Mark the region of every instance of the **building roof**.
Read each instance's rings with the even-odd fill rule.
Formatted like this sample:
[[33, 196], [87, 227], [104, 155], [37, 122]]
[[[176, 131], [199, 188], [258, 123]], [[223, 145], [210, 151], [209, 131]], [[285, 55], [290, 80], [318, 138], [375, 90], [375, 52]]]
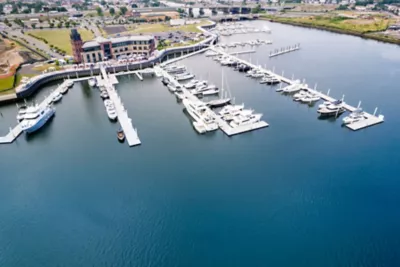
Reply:
[[107, 43], [109, 42], [113, 43], [117, 43], [129, 41], [147, 41], [151, 39], [154, 39], [154, 37], [150, 35], [138, 35], [136, 36], [124, 36], [113, 38], [96, 37], [94, 40], [90, 41], [84, 43], [83, 48], [87, 48], [100, 46], [101, 43]]

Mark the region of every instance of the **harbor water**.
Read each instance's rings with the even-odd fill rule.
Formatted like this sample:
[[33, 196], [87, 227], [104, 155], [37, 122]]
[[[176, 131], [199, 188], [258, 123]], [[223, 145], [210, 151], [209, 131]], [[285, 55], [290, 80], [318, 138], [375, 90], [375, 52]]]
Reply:
[[[248, 24], [261, 29], [267, 25], [273, 34], [259, 33], [223, 37], [221, 43], [270, 38], [274, 44], [256, 47], [256, 52], [239, 56], [288, 76], [303, 79], [309, 84], [338, 98], [345, 94], [345, 101], [356, 106], [361, 99], [363, 109], [372, 113], [377, 106], [385, 116], [385, 123], [355, 132], [341, 126], [341, 118], [334, 120], [319, 120], [316, 108], [294, 102], [291, 97], [275, 92], [275, 87], [264, 85], [202, 55], [191, 57], [182, 61], [196, 76], [221, 86], [222, 80], [237, 104], [242, 103], [260, 113], [270, 127], [228, 138], [221, 131], [200, 135], [196, 134], [182, 105], [157, 78], [146, 78], [141, 83], [136, 76], [121, 76], [116, 87], [143, 144], [130, 149], [126, 143], [118, 143], [116, 133], [120, 124], [110, 122], [98, 91], [89, 87], [87, 82], [76, 83], [57, 105], [56, 115], [43, 129], [32, 135], [21, 135], [12, 145], [0, 145], [0, 266], [199, 266], [289, 266], [293, 267], [380, 266], [399, 266], [400, 226], [399, 132], [400, 118], [398, 79], [400, 72], [400, 51], [397, 46], [345, 35], [260, 21]], [[0, 135], [6, 134], [11, 126], [15, 126], [16, 105], [0, 106]], [[301, 43], [301, 50], [268, 59], [270, 50]], [[40, 101], [58, 85], [51, 83], [27, 101]], [[231, 50], [250, 50], [246, 47]]]

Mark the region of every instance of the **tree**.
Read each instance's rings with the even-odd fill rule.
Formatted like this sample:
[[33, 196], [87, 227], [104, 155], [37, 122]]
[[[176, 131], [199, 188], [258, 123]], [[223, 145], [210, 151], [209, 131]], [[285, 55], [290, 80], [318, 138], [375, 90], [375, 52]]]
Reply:
[[251, 12], [254, 13], [260, 13], [261, 9], [261, 5], [259, 4], [254, 8], [253, 8]]
[[131, 7], [134, 8], [138, 8], [137, 4], [134, 3], [134, 5], [133, 3]]
[[32, 23], [31, 25], [33, 29], [36, 29], [36, 23]]
[[217, 15], [218, 13], [216, 9], [214, 7], [212, 10], [212, 15]]
[[246, 3], [247, 5], [246, 0], [243, 0], [242, 2], [242, 6], [243, 4], [245, 7]]
[[62, 28], [63, 24], [62, 22], [59, 22], [57, 25], [58, 28]]
[[115, 10], [112, 6], [109, 11], [110, 13], [110, 15], [114, 16], [115, 14]]
[[54, 23], [49, 23], [49, 27], [52, 28], [54, 28]]
[[199, 14], [200, 16], [204, 16], [205, 13], [203, 8], [200, 8], [199, 10]]
[[98, 16], [103, 16], [103, 11], [100, 7], [96, 7], [96, 11]]
[[128, 9], [124, 6], [120, 7], [120, 13], [122, 16], [126, 14], [127, 10]]
[[4, 22], [7, 26], [9, 23], [8, 19], [6, 18], [5, 17]]
[[194, 17], [193, 13], [193, 9], [191, 8], [189, 8], [189, 17], [193, 18]]
[[70, 27], [70, 22], [68, 21], [66, 22], [65, 23], [65, 27], [68, 28]]
[[100, 2], [102, 6], [105, 6], [107, 4], [105, 0], [103, 0]]

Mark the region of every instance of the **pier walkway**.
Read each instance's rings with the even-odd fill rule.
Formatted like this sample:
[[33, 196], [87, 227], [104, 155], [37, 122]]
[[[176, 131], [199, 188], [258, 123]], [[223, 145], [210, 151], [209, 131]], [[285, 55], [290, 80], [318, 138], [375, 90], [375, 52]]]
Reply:
[[[224, 120], [219, 116], [211, 109], [207, 106], [207, 113], [212, 114], [219, 127], [226, 135], [230, 136], [250, 131], [262, 128], [269, 126], [269, 124], [264, 121], [260, 121], [249, 125], [245, 125], [236, 127], [232, 127]], [[159, 73], [164, 77], [168, 78], [170, 82], [171, 82], [175, 85], [181, 85], [182, 91], [187, 99], [194, 101], [201, 101], [194, 95], [177, 81], [174, 77], [167, 72], [158, 66], [154, 68], [156, 72]]]
[[[6, 135], [2, 137], [0, 137], [0, 144], [9, 144], [15, 141], [18, 136], [22, 134], [21, 122], [14, 127], [15, 128], [10, 128], [10, 132]], [[43, 108], [50, 103], [51, 103], [53, 98], [54, 94], [60, 93], [62, 89], [66, 84], [68, 80], [66, 80], [60, 85], [50, 94], [39, 104], [39, 109]]]
[[[244, 60], [234, 56], [214, 47], [210, 47], [210, 49], [220, 54], [242, 63], [254, 69], [256, 69], [267, 74], [275, 77], [287, 84], [290, 85], [295, 82], [290, 79], [285, 77], [277, 74], [269, 70], [248, 62]], [[365, 118], [364, 120], [349, 124], [346, 125], [348, 128], [355, 131], [378, 124], [384, 122], [384, 116], [380, 115], [376, 116], [375, 114], [370, 114], [364, 111]], [[302, 89], [310, 92], [317, 95], [322, 99], [326, 101], [332, 102], [337, 100], [337, 99], [308, 87], [302, 87]], [[357, 108], [346, 103], [345, 102], [343, 106], [347, 111], [351, 112], [355, 111]]]
[[118, 120], [124, 133], [129, 146], [135, 146], [141, 144], [141, 142], [138, 136], [137, 132], [134, 128], [132, 124], [132, 120], [128, 116], [126, 109], [124, 107], [120, 97], [115, 89], [114, 84], [116, 83], [116, 79], [114, 75], [107, 75], [105, 68], [101, 65], [101, 72], [103, 80], [101, 82], [107, 91], [110, 99], [114, 104], [115, 109], [118, 117]]

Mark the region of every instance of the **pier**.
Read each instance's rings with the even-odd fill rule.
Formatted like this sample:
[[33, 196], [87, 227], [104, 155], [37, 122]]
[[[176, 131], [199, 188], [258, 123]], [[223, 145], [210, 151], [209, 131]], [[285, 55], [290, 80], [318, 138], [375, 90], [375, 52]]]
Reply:
[[108, 75], [105, 69], [102, 65], [101, 67], [102, 80], [101, 78], [99, 82], [103, 86], [104, 86], [108, 93], [110, 99], [114, 104], [115, 108], [118, 118], [118, 120], [124, 133], [129, 146], [135, 146], [141, 144], [141, 142], [138, 136], [137, 132], [134, 128], [132, 124], [132, 120], [128, 116], [127, 112], [124, 107], [120, 97], [115, 89], [114, 84], [118, 83], [117, 79], [116, 79], [115, 75]]
[[300, 48], [300, 44], [297, 44], [293, 46], [283, 47], [280, 49], [275, 49], [275, 50], [270, 52], [269, 55], [270, 59], [271, 57], [275, 57], [284, 54], [299, 50]]
[[[229, 54], [221, 50], [214, 47], [210, 47], [210, 49], [220, 54], [230, 58], [248, 66], [254, 69], [256, 69], [269, 75], [278, 78], [280, 81], [290, 85], [294, 83], [294, 81], [281, 75], [279, 75], [269, 70], [265, 69], [260, 66], [257, 66], [244, 60]], [[365, 112], [364, 111], [365, 119], [360, 121], [345, 125], [351, 130], [355, 131], [375, 125], [384, 122], [384, 115], [376, 115], [376, 109], [373, 115], [369, 113]], [[338, 100], [326, 94], [318, 91], [307, 86], [302, 86], [301, 89], [306, 90], [312, 93], [318, 95], [322, 99], [326, 101], [332, 102]], [[350, 112], [354, 112], [357, 108], [351, 105], [344, 103], [343, 107]]]
[[247, 51], [243, 51], [231, 52], [228, 54], [232, 55], [236, 55], [243, 54], [254, 53], [257, 51], [255, 50], [245, 50]]
[[[234, 128], [232, 127], [224, 120], [214, 112], [211, 108], [207, 107], [207, 111], [212, 114], [217, 123], [219, 127], [226, 135], [231, 136], [250, 131], [263, 128], [270, 125], [264, 121], [255, 122], [255, 123], [248, 125], [239, 126]], [[159, 73], [164, 77], [168, 78], [170, 82], [171, 82], [176, 86], [181, 84], [171, 75], [168, 72], [157, 66], [155, 71]], [[194, 101], [201, 101], [199, 99], [183, 86], [182, 86], [182, 91], [187, 99]]]
[[[0, 137], [0, 144], [8, 144], [12, 143], [16, 140], [18, 136], [22, 134], [21, 122], [20, 122], [13, 128], [10, 127], [10, 130], [8, 134], [2, 137]], [[61, 90], [66, 84], [68, 80], [66, 80], [60, 85], [39, 104], [39, 109], [43, 108], [51, 102], [52, 102], [53, 95], [61, 92]]]

